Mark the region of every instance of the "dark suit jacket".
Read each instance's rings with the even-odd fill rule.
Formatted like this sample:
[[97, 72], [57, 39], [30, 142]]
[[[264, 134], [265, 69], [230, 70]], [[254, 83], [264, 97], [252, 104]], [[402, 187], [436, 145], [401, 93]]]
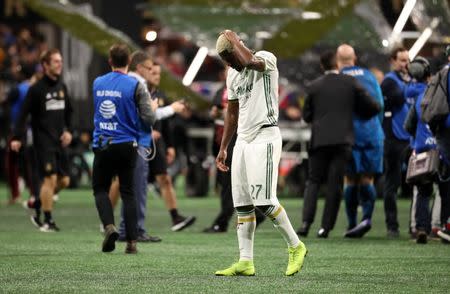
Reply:
[[354, 141], [353, 124], [352, 117], [354, 112], [362, 118], [369, 118], [377, 114], [382, 109], [375, 99], [371, 97], [355, 78], [347, 75], [330, 73], [325, 75], [312, 82], [308, 88], [303, 111], [303, 117], [305, 121], [312, 124], [312, 135], [310, 148], [312, 149], [323, 146], [338, 145], [353, 145]]

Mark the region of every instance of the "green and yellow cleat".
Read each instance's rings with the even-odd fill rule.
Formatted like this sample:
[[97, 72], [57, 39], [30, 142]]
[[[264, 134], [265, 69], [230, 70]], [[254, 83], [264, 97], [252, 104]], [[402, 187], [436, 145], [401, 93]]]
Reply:
[[235, 263], [230, 267], [222, 270], [216, 271], [215, 274], [217, 276], [254, 276], [255, 274], [255, 270], [254, 266], [253, 261], [240, 261], [236, 263]]
[[303, 265], [305, 256], [306, 256], [307, 252], [307, 250], [304, 244], [305, 243], [300, 242], [300, 244], [296, 247], [290, 247], [288, 248], [289, 258], [288, 264], [286, 272], [286, 276], [291, 276], [299, 272]]

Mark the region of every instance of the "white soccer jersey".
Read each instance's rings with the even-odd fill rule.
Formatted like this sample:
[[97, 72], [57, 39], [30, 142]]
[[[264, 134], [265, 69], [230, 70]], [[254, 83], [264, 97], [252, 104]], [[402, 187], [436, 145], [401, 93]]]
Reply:
[[228, 71], [227, 80], [228, 100], [238, 100], [239, 104], [239, 116], [237, 133], [243, 139], [248, 142], [252, 141], [256, 136], [261, 127], [267, 125], [277, 125], [278, 121], [278, 73], [276, 57], [272, 53], [265, 51], [257, 51], [255, 56], [264, 60], [265, 64], [265, 71], [259, 72], [255, 70], [245, 69], [239, 72], [231, 68]]

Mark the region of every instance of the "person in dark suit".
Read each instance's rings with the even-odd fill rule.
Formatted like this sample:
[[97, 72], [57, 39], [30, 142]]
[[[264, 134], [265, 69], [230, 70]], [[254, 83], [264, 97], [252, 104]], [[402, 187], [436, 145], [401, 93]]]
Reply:
[[314, 220], [317, 203], [317, 198], [319, 187], [323, 180], [327, 177], [327, 184], [326, 201], [320, 230], [318, 232], [318, 237], [327, 238], [329, 233], [333, 229], [337, 216], [342, 195], [343, 179], [347, 162], [351, 155], [351, 148], [354, 142], [353, 124], [352, 119], [354, 112], [362, 118], [369, 118], [380, 111], [380, 106], [353, 77], [341, 74], [337, 71], [335, 52], [327, 52], [321, 56], [321, 65], [325, 73], [323, 76], [312, 82], [307, 91], [303, 113], [305, 122], [311, 123], [312, 135], [308, 153], [309, 159], [309, 173], [304, 195], [303, 220], [302, 226], [296, 233], [302, 236], [307, 236], [310, 226]]

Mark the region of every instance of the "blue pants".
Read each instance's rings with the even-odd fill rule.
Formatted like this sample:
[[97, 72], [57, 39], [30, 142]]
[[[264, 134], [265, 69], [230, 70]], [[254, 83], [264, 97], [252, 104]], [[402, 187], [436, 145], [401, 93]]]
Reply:
[[[149, 167], [148, 163], [142, 156], [138, 154], [136, 158], [136, 165], [134, 171], [134, 187], [136, 203], [137, 211], [137, 230], [138, 236], [142, 235], [146, 233], [145, 224], [146, 209], [147, 197], [147, 178], [149, 171]], [[123, 204], [121, 207], [121, 218], [119, 228], [119, 233], [121, 237], [125, 235], [125, 227], [123, 215]], [[145, 154], [145, 147], [139, 146], [138, 148], [140, 154]]]

